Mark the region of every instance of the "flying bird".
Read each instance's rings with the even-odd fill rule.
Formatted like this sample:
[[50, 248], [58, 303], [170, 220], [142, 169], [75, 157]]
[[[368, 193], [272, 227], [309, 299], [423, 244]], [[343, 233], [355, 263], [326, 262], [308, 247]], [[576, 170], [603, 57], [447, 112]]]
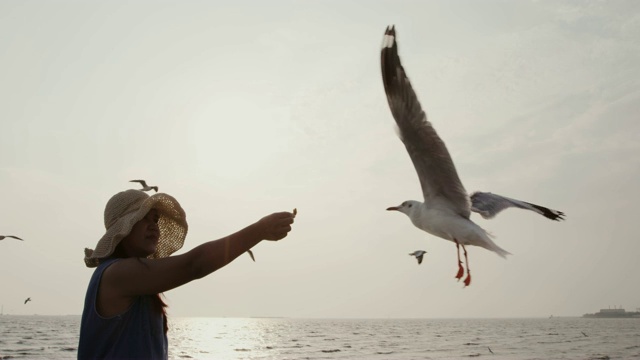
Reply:
[[0, 240], [2, 240], [6, 238], [11, 238], [19, 240], [24, 241], [24, 240], [16, 236], [12, 235], [0, 235]]
[[[451, 157], [444, 143], [428, 120], [413, 89], [399, 58], [395, 29], [392, 25], [386, 29], [381, 52], [381, 66], [383, 83], [389, 106], [398, 128], [398, 133], [412, 161], [420, 181], [424, 202], [413, 200], [404, 201], [401, 205], [387, 208], [401, 212], [408, 216], [414, 225], [432, 235], [454, 242], [457, 249], [458, 272], [455, 277], [460, 280], [464, 274], [460, 253], [461, 246], [465, 257], [466, 276], [464, 280], [465, 287], [471, 283], [468, 255], [465, 246], [470, 245], [478, 246], [494, 252], [505, 259], [510, 253], [496, 244], [485, 230], [470, 220], [471, 210], [491, 217], [507, 207], [523, 207], [543, 214], [548, 217], [542, 209], [551, 210], [489, 193], [475, 193], [475, 200], [467, 193], [460, 180]], [[556, 212], [556, 217], [561, 217], [564, 213]]]
[[253, 261], [255, 262], [255, 258], [252, 251], [251, 250], [247, 250], [248, 253]]
[[153, 190], [156, 192], [158, 191], [158, 187], [156, 186], [149, 186], [147, 185], [145, 180], [132, 180], [129, 182], [136, 182], [140, 183], [143, 188], [138, 190], [144, 191], [148, 191]]
[[492, 348], [488, 347], [489, 352], [492, 354], [494, 354], [494, 352], [490, 349]]
[[418, 262], [418, 264], [422, 264], [421, 263], [423, 259], [424, 254], [428, 253], [427, 252], [422, 250], [418, 250], [411, 253], [408, 255], [415, 256]]
[[32, 300], [31, 299], [29, 296], [24, 302], [24, 304], [28, 304], [26, 303]]

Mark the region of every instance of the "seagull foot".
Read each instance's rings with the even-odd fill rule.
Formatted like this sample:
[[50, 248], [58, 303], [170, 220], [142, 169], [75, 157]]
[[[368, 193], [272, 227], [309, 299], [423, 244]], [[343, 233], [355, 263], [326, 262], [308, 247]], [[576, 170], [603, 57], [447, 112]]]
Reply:
[[470, 285], [471, 281], [471, 277], [470, 273], [467, 273], [467, 275], [464, 281], [465, 287]]
[[459, 267], [457, 275], [456, 274], [456, 279], [460, 280], [462, 277], [464, 273], [464, 268], [463, 270], [462, 264], [463, 263], [459, 262]]

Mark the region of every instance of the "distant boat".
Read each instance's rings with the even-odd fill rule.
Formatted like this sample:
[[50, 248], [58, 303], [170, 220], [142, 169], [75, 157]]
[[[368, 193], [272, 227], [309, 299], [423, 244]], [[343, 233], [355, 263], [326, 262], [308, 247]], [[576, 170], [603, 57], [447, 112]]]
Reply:
[[600, 309], [600, 311], [596, 313], [590, 314], [585, 314], [581, 317], [586, 318], [640, 318], [640, 312], [637, 311], [633, 312], [627, 312], [622, 308], [616, 308], [612, 309]]

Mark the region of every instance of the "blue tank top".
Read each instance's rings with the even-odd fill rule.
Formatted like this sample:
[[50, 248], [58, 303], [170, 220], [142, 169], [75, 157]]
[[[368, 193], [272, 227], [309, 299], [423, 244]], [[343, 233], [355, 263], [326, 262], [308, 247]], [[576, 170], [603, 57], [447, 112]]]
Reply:
[[105, 318], [99, 315], [96, 308], [97, 295], [102, 275], [105, 269], [120, 259], [108, 259], [100, 264], [93, 273], [87, 290], [81, 324], [78, 351], [78, 359], [168, 359], [168, 342], [163, 326], [163, 315], [154, 311], [152, 307], [152, 296], [140, 296], [136, 298], [130, 308], [123, 313], [109, 318]]

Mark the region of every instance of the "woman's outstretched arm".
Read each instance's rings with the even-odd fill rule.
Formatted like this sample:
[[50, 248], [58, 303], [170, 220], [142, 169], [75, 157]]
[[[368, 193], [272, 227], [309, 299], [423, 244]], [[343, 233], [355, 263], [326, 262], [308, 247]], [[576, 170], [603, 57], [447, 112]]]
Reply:
[[118, 261], [105, 270], [100, 287], [100, 298], [106, 302], [143, 295], [157, 294], [177, 287], [196, 279], [201, 278], [223, 267], [248, 250], [263, 240], [279, 240], [286, 237], [294, 220], [294, 214], [287, 212], [280, 212], [271, 214], [235, 233], [220, 239], [211, 241], [198, 246], [186, 253], [161, 259], [127, 258]]

